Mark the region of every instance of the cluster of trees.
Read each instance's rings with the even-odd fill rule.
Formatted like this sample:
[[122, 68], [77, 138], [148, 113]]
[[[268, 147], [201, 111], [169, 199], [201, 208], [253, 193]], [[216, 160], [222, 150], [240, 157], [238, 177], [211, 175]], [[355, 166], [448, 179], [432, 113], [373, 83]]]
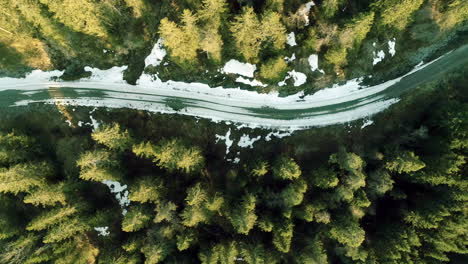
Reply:
[[[325, 159], [312, 161], [295, 150], [307, 148], [301, 140], [299, 145], [292, 145], [278, 153], [268, 153], [256, 148], [253, 158], [235, 166], [223, 161], [223, 151], [217, 157], [210, 144], [205, 145], [183, 138], [154, 135], [155, 127], [147, 123], [144, 128], [151, 128], [144, 138], [138, 130], [128, 129], [117, 123], [109, 123], [86, 135], [57, 134], [57, 129], [49, 130], [54, 135], [34, 134], [41, 129], [3, 129], [0, 135], [0, 263], [228, 263], [383, 263], [444, 263], [455, 257], [468, 254], [467, 234], [468, 218], [467, 201], [468, 107], [465, 75], [451, 82], [443, 83], [416, 130], [402, 128], [401, 135], [394, 138], [382, 136], [379, 144], [354, 143], [354, 148], [345, 143], [339, 150], [327, 153]], [[112, 196], [107, 186], [109, 182], [121, 190]], [[120, 199], [129, 198], [123, 215]]]
[[[144, 59], [158, 38], [162, 38], [169, 53], [170, 64], [158, 70], [163, 78], [192, 80], [193, 72], [203, 73], [208, 69], [218, 69], [228, 60], [234, 58], [259, 65], [259, 71], [256, 77], [269, 84], [277, 84], [289, 69], [301, 70], [317, 81], [333, 78], [344, 78], [347, 74], [352, 76], [353, 68], [360, 67], [370, 61], [369, 43], [393, 38], [410, 43], [410, 47], [429, 45], [439, 40], [438, 36], [466, 22], [468, 18], [468, 4], [462, 0], [413, 0], [352, 1], [336, 0], [317, 1], [313, 4], [307, 0], [265, 0], [255, 1], [233, 0], [205, 0], [201, 1], [185, 0], [170, 1], [122, 0], [94, 1], [90, 0], [61, 1], [41, 0], [0, 0], [0, 50], [5, 56], [0, 61], [0, 75], [21, 70], [21, 65], [44, 70], [58, 68], [67, 70], [64, 78], [77, 78], [83, 76], [85, 65], [108, 67], [118, 64], [130, 65], [124, 77], [133, 84], [144, 69]], [[417, 16], [428, 16], [432, 24], [422, 20], [421, 28], [432, 27], [424, 43], [412, 40], [412, 34], [406, 34]], [[315, 75], [307, 70], [305, 58], [312, 53], [319, 53], [321, 67], [327, 75]], [[291, 32], [295, 32], [297, 47], [286, 46], [287, 34]], [[291, 57], [293, 52], [298, 60], [285, 62], [284, 57]], [[366, 45], [364, 41], [367, 37], [371, 40]]]

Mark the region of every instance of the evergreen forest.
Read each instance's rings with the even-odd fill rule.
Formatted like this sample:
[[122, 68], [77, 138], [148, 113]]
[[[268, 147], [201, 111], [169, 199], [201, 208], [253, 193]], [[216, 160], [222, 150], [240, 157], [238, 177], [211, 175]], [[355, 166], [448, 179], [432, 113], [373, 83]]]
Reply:
[[214, 134], [227, 130], [227, 126], [177, 115], [149, 114], [143, 111], [94, 109], [91, 115], [103, 121], [97, 129], [79, 125], [73, 118], [89, 115], [88, 111], [67, 106], [41, 105], [1, 109], [0, 120], [0, 264], [64, 263], [76, 264], [101, 263], [115, 264], [144, 263], [249, 263], [307, 263], [412, 264], [466, 263], [468, 250], [467, 166], [468, 138], [468, 69], [465, 67], [441, 80], [424, 85], [396, 105], [375, 117], [376, 125], [363, 129], [341, 125], [300, 131], [287, 138], [257, 143], [255, 148], [241, 150], [240, 161], [236, 164], [225, 159], [225, 145], [216, 143]]

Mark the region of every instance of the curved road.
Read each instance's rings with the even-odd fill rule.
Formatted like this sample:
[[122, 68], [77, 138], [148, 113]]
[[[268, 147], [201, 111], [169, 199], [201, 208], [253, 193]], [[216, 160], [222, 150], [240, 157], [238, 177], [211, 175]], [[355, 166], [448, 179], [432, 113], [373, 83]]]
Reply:
[[211, 119], [215, 121], [229, 121], [244, 124], [251, 127], [263, 127], [281, 130], [304, 129], [309, 127], [343, 123], [370, 116], [385, 109], [392, 104], [396, 103], [403, 94], [420, 85], [437, 79], [449, 72], [468, 65], [468, 45], [464, 45], [436, 60], [419, 67], [399, 78], [371, 87], [359, 87], [358, 80], [352, 80], [343, 85], [323, 90], [309, 96], [295, 95], [283, 98], [236, 89], [210, 88], [203, 84], [191, 83], [151, 81], [149, 76], [143, 75], [136, 86], [129, 85], [122, 81], [119, 68], [103, 71], [87, 80], [75, 82], [57, 82], [49, 80], [50, 73], [35, 72], [24, 79], [0, 78], [0, 107], [24, 105], [40, 102], [87, 106], [119, 108], [124, 107], [162, 113], [177, 113]]

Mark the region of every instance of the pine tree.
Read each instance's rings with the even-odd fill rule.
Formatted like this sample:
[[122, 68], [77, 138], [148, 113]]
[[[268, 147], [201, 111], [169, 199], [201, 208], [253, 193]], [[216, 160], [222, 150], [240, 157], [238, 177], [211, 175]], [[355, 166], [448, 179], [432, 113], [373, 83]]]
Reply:
[[417, 156], [412, 152], [405, 151], [400, 154], [394, 159], [393, 160], [386, 163], [386, 167], [389, 171], [393, 172], [402, 173], [406, 173], [415, 172], [424, 168], [425, 166], [424, 162], [420, 161], [418, 156]]
[[36, 152], [36, 148], [34, 143], [32, 139], [26, 136], [20, 135], [16, 135], [14, 132], [6, 134], [0, 133], [0, 164], [12, 164], [28, 160], [32, 158], [32, 154]]
[[122, 230], [125, 232], [135, 232], [140, 230], [148, 226], [150, 222], [152, 217], [151, 217], [150, 213], [141, 206], [132, 206], [125, 215], [122, 222]]
[[332, 222], [329, 234], [331, 238], [348, 247], [352, 248], [359, 247], [363, 242], [365, 238], [365, 232], [359, 224], [359, 222], [351, 217], [350, 216], [342, 215]]
[[262, 33], [261, 23], [254, 11], [252, 7], [246, 7], [240, 16], [236, 16], [230, 27], [230, 31], [231, 31], [235, 40], [236, 46], [239, 51], [246, 60], [250, 62], [254, 62], [257, 60], [261, 47], [262, 42], [264, 41], [264, 37]]
[[72, 237], [78, 234], [82, 234], [87, 231], [91, 229], [90, 227], [83, 223], [83, 221], [76, 218], [70, 218], [72, 219], [67, 219], [57, 225], [52, 226], [52, 228], [48, 229], [47, 234], [43, 238], [43, 243], [54, 243], [59, 242]]
[[273, 244], [277, 250], [284, 253], [288, 253], [290, 250], [291, 243], [293, 235], [294, 224], [290, 221], [284, 219], [280, 222], [276, 223], [274, 228], [273, 231]]
[[315, 186], [320, 188], [325, 189], [333, 188], [337, 186], [339, 182], [339, 180], [334, 171], [329, 169], [329, 168], [324, 167], [320, 167], [320, 168], [314, 171], [311, 176], [311, 181]]
[[164, 221], [166, 221], [170, 223], [175, 219], [176, 215], [177, 206], [175, 203], [168, 201], [162, 201], [157, 204], [155, 211], [156, 215], [153, 221], [155, 223], [160, 223]]
[[263, 15], [262, 21], [261, 23], [262, 33], [268, 41], [270, 41], [275, 49], [280, 50], [284, 49], [286, 42], [286, 28], [282, 23], [280, 14], [273, 12], [268, 12]]
[[95, 131], [91, 135], [94, 140], [99, 143], [104, 145], [112, 150], [121, 151], [127, 150], [132, 145], [133, 141], [128, 131], [129, 130], [122, 130], [117, 122], [110, 125], [102, 125]]
[[77, 213], [77, 209], [74, 207], [64, 207], [55, 209], [42, 213], [31, 221], [25, 229], [31, 231], [31, 230], [38, 231], [43, 230], [66, 220], [71, 216]]
[[385, 0], [374, 3], [374, 7], [381, 12], [380, 13], [381, 18], [380, 23], [385, 26], [392, 27], [398, 30], [403, 30], [412, 20], [412, 14], [421, 7], [424, 1], [422, 0]]
[[22, 202], [32, 204], [36, 206], [55, 206], [56, 204], [60, 204], [65, 207], [66, 203], [66, 196], [63, 191], [65, 183], [62, 183], [54, 185], [48, 185], [44, 187], [39, 189], [35, 189], [28, 194], [24, 198]]
[[99, 249], [91, 242], [89, 238], [83, 235], [78, 235], [73, 237], [73, 239], [69, 240], [59, 243], [54, 244], [54, 251], [57, 256], [58, 254], [57, 260], [53, 263], [60, 264], [79, 264], [97, 263], [97, 257], [99, 253]]
[[276, 160], [276, 161], [273, 167], [273, 174], [275, 178], [285, 180], [292, 180], [296, 179], [301, 175], [301, 171], [299, 165], [291, 158], [284, 156]]
[[117, 181], [122, 178], [122, 174], [118, 167], [119, 167], [119, 163], [113, 156], [110, 152], [103, 150], [95, 150], [93, 151], [89, 151], [82, 154], [77, 162], [78, 167], [80, 167], [80, 178], [85, 180], [101, 182], [105, 180], [112, 180]]
[[181, 233], [177, 235], [177, 247], [179, 251], [183, 251], [189, 248], [198, 242], [197, 235], [196, 231], [195, 231], [191, 229], [184, 229]]
[[204, 25], [201, 29], [201, 39], [200, 48], [207, 53], [209, 57], [216, 62], [220, 62], [223, 43], [220, 32], [223, 18], [227, 11], [226, 3], [225, 0], [203, 0], [203, 8], [198, 11], [197, 15], [200, 21], [202, 21]]
[[32, 162], [30, 163], [18, 164], [11, 167], [7, 169], [3, 168], [0, 168], [0, 193], [11, 193], [16, 195], [21, 192], [29, 192], [32, 188], [37, 187], [44, 187], [46, 183], [46, 179], [53, 174], [51, 166], [45, 162]]
[[234, 208], [229, 212], [228, 217], [236, 232], [242, 234], [247, 235], [254, 226], [257, 219], [257, 215], [255, 214], [256, 198], [253, 194], [247, 194], [242, 197], [242, 202], [238, 205], [234, 206]]
[[233, 241], [229, 242], [219, 243], [210, 248], [206, 248], [201, 250], [199, 254], [199, 258], [202, 264], [214, 264], [218, 263], [223, 264], [233, 264], [236, 262], [238, 254], [239, 253], [237, 243]]
[[164, 196], [166, 192], [163, 181], [161, 179], [153, 177], [143, 177], [145, 178], [138, 179], [137, 182], [130, 186], [129, 199], [136, 202], [143, 203], [151, 202], [152, 203], [158, 203]]

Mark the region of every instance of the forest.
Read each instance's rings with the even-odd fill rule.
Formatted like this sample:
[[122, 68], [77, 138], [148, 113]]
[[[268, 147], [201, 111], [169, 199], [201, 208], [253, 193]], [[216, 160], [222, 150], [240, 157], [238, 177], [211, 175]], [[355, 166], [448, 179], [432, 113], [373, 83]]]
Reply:
[[[269, 86], [256, 88], [260, 92], [278, 90], [283, 93], [291, 93], [300, 90], [314, 91], [337, 82], [373, 73], [375, 77], [421, 61], [428, 51], [421, 52], [422, 47], [432, 52], [440, 44], [467, 30], [468, 12], [468, 2], [461, 0], [399, 0], [367, 1], [323, 0], [312, 1], [300, 0], [179, 0], [175, 1], [125, 0], [107, 0], [103, 1], [83, 0], [0, 0], [0, 76], [20, 76], [32, 69], [52, 70], [57, 69], [66, 70], [63, 79], [74, 79], [87, 76], [84, 66], [107, 68], [116, 65], [129, 65], [123, 77], [133, 85], [144, 70], [153, 73], [165, 80], [198, 81], [219, 86], [230, 82], [218, 75], [218, 70], [230, 59], [257, 64], [256, 78]], [[144, 59], [160, 37], [169, 54], [165, 60], [164, 67], [145, 69]], [[374, 66], [372, 62], [373, 53], [388, 48], [390, 39], [396, 41], [398, 51], [395, 57]], [[292, 70], [303, 73], [312, 81], [305, 87], [295, 87], [288, 80], [285, 87], [278, 85]], [[308, 57], [312, 54], [318, 54], [320, 71], [311, 70], [308, 66]]]
[[[93, 263], [125, 264], [132, 263], [249, 263], [313, 263], [410, 264], [466, 263], [468, 250], [467, 185], [468, 116], [468, 68], [464, 67], [443, 80], [424, 85], [389, 110], [375, 117], [376, 126], [364, 129], [342, 126], [319, 128], [296, 132], [290, 137], [257, 144], [255, 148], [243, 150], [238, 165], [225, 160], [225, 146], [214, 142], [221, 125], [177, 115], [156, 115], [134, 110], [91, 110], [93, 116], [100, 116], [102, 123], [97, 129], [77, 125], [72, 116], [79, 116], [81, 110], [68, 106], [30, 106], [23, 109], [0, 109], [0, 263], [11, 264], [56, 263], [84, 264]], [[69, 124], [63, 121], [72, 118]]]

